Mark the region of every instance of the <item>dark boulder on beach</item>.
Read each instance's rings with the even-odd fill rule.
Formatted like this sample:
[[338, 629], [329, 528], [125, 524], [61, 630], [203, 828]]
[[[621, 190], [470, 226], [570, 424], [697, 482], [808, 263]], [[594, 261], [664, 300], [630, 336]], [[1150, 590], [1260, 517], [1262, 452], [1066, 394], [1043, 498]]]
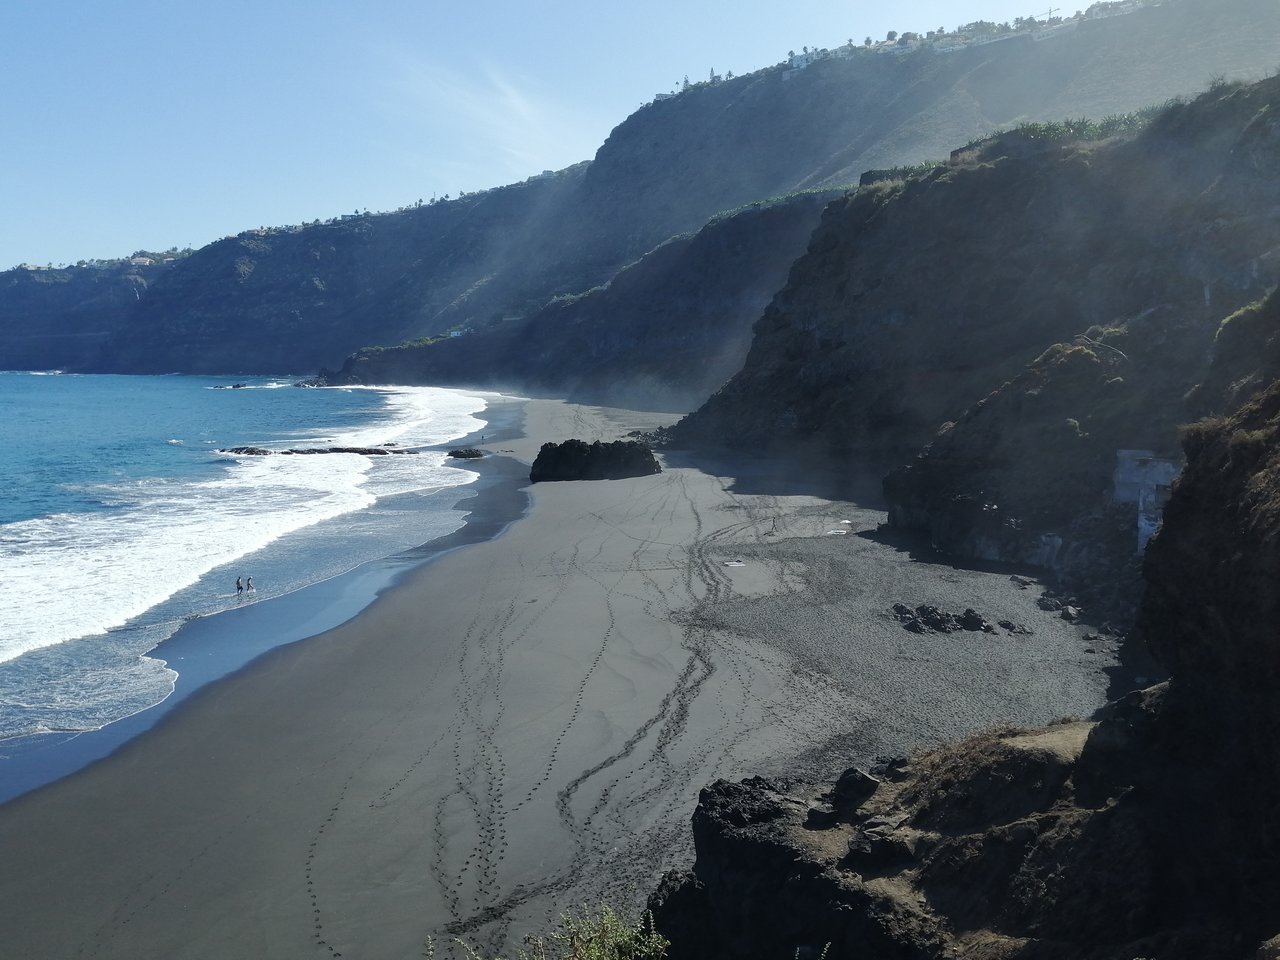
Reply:
[[651, 450], [646, 444], [636, 441], [593, 442], [589, 444], [582, 440], [570, 439], [560, 444], [546, 443], [542, 447], [530, 470], [530, 481], [534, 483], [543, 481], [619, 479], [661, 473], [661, 467]]
[[485, 455], [482, 451], [475, 448], [459, 448], [448, 451], [448, 456], [457, 459], [480, 459]]

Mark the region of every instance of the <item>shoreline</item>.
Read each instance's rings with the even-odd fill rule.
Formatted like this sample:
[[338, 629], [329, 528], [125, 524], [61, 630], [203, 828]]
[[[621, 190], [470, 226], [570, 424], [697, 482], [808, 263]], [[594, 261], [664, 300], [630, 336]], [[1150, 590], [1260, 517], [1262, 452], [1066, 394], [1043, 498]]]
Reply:
[[[414, 572], [459, 547], [497, 537], [528, 509], [527, 467], [507, 456], [490, 454], [482, 459], [458, 461], [457, 467], [479, 473], [477, 480], [457, 488], [462, 494], [454, 508], [468, 510], [461, 527], [435, 540], [360, 564], [350, 570], [280, 595], [190, 619], [144, 655], [164, 662], [178, 673], [173, 689], [161, 701], [91, 731], [50, 731], [0, 739], [0, 806], [103, 760], [137, 737], [167, 720], [171, 713], [206, 686], [234, 676], [281, 649], [301, 643], [352, 620]], [[476, 445], [512, 442], [520, 436], [524, 399], [485, 394], [486, 408], [477, 416], [486, 426], [439, 447], [444, 450]]]
[[[34, 956], [167, 957], [343, 955], [395, 959], [420, 954], [429, 937], [447, 954], [454, 935], [486, 952], [504, 951], [575, 904], [609, 902], [625, 911], [636, 908], [664, 870], [687, 865], [691, 847], [688, 822], [701, 787], [717, 778], [774, 775], [827, 776], [848, 766], [1002, 723], [1036, 724], [1101, 706], [1114, 656], [1085, 642], [1080, 630], [1036, 608], [1036, 595], [1004, 574], [966, 570], [912, 556], [873, 537], [883, 513], [802, 493], [736, 492], [731, 463], [717, 475], [671, 464], [662, 474], [632, 480], [538, 484], [528, 511], [500, 537], [455, 550], [408, 575], [358, 616], [308, 642], [285, 647], [192, 697], [165, 722], [79, 773], [0, 806], [0, 843], [11, 869], [0, 873], [0, 919], [14, 953]], [[486, 446], [526, 461], [544, 440], [615, 439], [663, 417], [536, 400], [526, 403], [524, 436]], [[1032, 624], [1035, 635], [912, 635], [891, 617], [895, 600]]]

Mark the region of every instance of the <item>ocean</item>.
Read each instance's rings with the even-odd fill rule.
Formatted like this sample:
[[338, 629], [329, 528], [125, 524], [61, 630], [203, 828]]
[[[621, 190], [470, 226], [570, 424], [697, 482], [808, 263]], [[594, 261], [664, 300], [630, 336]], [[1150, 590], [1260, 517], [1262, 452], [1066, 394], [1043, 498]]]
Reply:
[[[275, 598], [444, 536], [461, 527], [467, 514], [458, 504], [479, 474], [448, 458], [442, 446], [485, 428], [483, 395], [435, 388], [294, 388], [287, 380], [171, 376], [93, 376], [0, 372], [0, 422], [4, 423], [0, 508], [0, 739], [95, 730], [166, 700], [179, 673], [153, 651], [186, 623]], [[220, 450], [246, 446], [281, 449], [336, 446], [392, 448], [416, 452], [412, 455], [233, 456]], [[236, 578], [252, 578], [254, 590], [237, 594]]]

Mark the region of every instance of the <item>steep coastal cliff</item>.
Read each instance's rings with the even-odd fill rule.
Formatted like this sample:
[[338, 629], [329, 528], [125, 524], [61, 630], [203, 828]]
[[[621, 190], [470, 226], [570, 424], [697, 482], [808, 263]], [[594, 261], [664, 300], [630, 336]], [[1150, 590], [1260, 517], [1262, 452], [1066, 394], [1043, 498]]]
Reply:
[[[0, 345], [38, 327], [45, 336], [10, 365], [144, 372], [307, 372], [338, 365], [362, 346], [385, 346], [462, 331], [501, 343], [557, 297], [575, 296], [609, 281], [618, 271], [671, 237], [696, 231], [719, 212], [802, 190], [848, 186], [867, 169], [943, 158], [958, 144], [1021, 120], [1116, 114], [1196, 91], [1215, 75], [1251, 78], [1280, 62], [1280, 10], [1268, 0], [1178, 0], [1120, 17], [1073, 23], [1037, 39], [1025, 34], [951, 53], [925, 49], [903, 56], [852, 50], [798, 69], [781, 64], [646, 105], [616, 127], [591, 161], [516, 185], [384, 214], [353, 214], [328, 223], [253, 230], [208, 245], [127, 304], [68, 315], [51, 299], [18, 296], [0, 279]], [[483, 349], [453, 368], [449, 383], [494, 381]], [[556, 368], [549, 366], [528, 373], [558, 387]], [[423, 352], [420, 370], [437, 370], [450, 366]]]
[[1137, 600], [1135, 508], [1113, 504], [1112, 478], [1119, 450], [1142, 450], [1177, 459], [1177, 427], [1204, 414], [1230, 411], [1269, 377], [1265, 331], [1276, 299], [1262, 300], [1280, 278], [1280, 123], [1280, 78], [1248, 86], [1222, 84], [1193, 102], [1171, 106], [1136, 137], [1060, 144], [1033, 131], [997, 137], [927, 175], [862, 191], [828, 207], [806, 253], [760, 321], [743, 370], [673, 431], [677, 443], [779, 449], [845, 465], [846, 472], [882, 474], [890, 524], [954, 557], [1031, 563], [1054, 571], [1099, 619], [1125, 626]]
[[831, 204], [788, 282], [756, 325], [754, 342], [742, 371], [678, 429], [683, 438], [745, 446], [805, 444], [816, 453], [889, 467], [915, 452], [943, 422], [958, 420], [967, 407], [1019, 373], [1049, 346], [1095, 329], [1095, 335], [1160, 308], [1183, 324], [1201, 323], [1207, 346], [1221, 317], [1264, 293], [1276, 278], [1280, 231], [1274, 218], [1277, 127], [1272, 115], [1280, 100], [1280, 81], [1244, 88], [1224, 87], [1164, 113], [1135, 140], [1066, 144], [1011, 135], [988, 142], [950, 166], [904, 182], [885, 184]]
[[335, 383], [453, 383], [494, 388], [506, 386], [639, 409], [688, 410], [702, 402], [740, 368], [749, 346], [751, 325], [784, 281], [791, 263], [803, 251], [830, 193], [813, 193], [754, 207], [712, 221], [695, 234], [672, 238], [614, 276], [610, 282], [579, 295], [555, 299], [523, 322], [510, 322], [487, 335], [467, 335], [426, 343], [360, 350], [326, 378]]
[[101, 265], [55, 268], [21, 267], [0, 273], [0, 369], [41, 369], [86, 367], [96, 361], [107, 342], [118, 335], [152, 285], [173, 266], [167, 263], [134, 264], [132, 258]]
[[759, 780], [715, 784], [704, 791], [693, 823], [698, 859], [692, 874], [669, 877], [655, 898], [660, 929], [674, 940], [673, 959], [815, 956], [830, 943], [829, 957], [934, 958], [1234, 958], [1271, 957], [1280, 942], [1280, 886], [1276, 871], [1280, 769], [1276, 615], [1280, 589], [1280, 386], [1273, 386], [1230, 418], [1203, 422], [1186, 433], [1187, 465], [1148, 553], [1139, 628], [1173, 676], [1167, 684], [1131, 693], [1091, 720], [1063, 722], [1038, 731], [1002, 730], [879, 768], [874, 778], [851, 770], [835, 786]]

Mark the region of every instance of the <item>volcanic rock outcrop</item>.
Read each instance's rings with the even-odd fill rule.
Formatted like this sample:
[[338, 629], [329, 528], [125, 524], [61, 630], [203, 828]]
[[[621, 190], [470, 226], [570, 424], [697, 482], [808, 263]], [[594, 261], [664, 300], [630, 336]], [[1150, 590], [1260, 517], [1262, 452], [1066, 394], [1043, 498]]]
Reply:
[[546, 481], [619, 479], [661, 473], [661, 467], [648, 445], [638, 441], [593, 442], [589, 444], [582, 440], [571, 439], [559, 444], [549, 443], [543, 444], [531, 468], [530, 481], [534, 483]]

